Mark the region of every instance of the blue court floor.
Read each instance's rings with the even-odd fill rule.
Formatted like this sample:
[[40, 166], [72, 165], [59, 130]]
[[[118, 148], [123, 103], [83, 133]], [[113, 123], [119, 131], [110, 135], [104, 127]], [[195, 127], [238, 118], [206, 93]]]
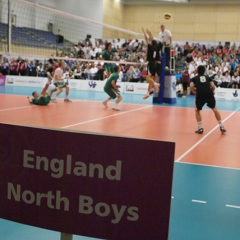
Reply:
[[[176, 162], [174, 168], [174, 176], [173, 183], [169, 240], [240, 240], [240, 169], [228, 169], [224, 168], [195, 165]], [[24, 225], [0, 219], [0, 239], [7, 240], [60, 240], [60, 233]], [[106, 94], [97, 92], [77, 91], [72, 90], [70, 94], [70, 99], [77, 99], [99, 101], [105, 100]], [[35, 89], [23, 87], [17, 87], [7, 86], [5, 87], [0, 87], [0, 94], [31, 95], [31, 92], [42, 89]], [[165, 104], [166, 107], [182, 107], [193, 108], [194, 104], [194, 96], [184, 98], [178, 98], [176, 105], [169, 105]], [[127, 103], [152, 104], [150, 98], [144, 102], [141, 95], [123, 95], [123, 102]], [[221, 101], [217, 101], [217, 105], [220, 110], [233, 111], [239, 107], [239, 102]], [[93, 239], [79, 236], [74, 236], [73, 240], [88, 240]], [[237, 127], [239, 127], [239, 123], [236, 123]], [[161, 240], [161, 235], [158, 239]]]

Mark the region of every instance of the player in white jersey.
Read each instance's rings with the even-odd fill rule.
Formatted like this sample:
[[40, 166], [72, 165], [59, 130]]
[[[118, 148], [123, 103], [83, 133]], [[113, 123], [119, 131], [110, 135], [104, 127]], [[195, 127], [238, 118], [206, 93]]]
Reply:
[[55, 97], [51, 100], [56, 103], [57, 102], [56, 99], [63, 90], [63, 88], [65, 88], [66, 98], [65, 96], [64, 102], [71, 102], [68, 97], [69, 91], [69, 89], [68, 82], [65, 82], [64, 80], [65, 78], [64, 73], [65, 63], [66, 62], [62, 61], [59, 63], [59, 67], [55, 70], [53, 78], [53, 83], [58, 90]]

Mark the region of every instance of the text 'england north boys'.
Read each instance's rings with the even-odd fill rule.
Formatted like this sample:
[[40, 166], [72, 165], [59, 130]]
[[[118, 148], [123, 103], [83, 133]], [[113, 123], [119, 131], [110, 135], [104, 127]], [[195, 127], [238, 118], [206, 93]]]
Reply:
[[[122, 161], [118, 160], [116, 161], [116, 165], [111, 165], [105, 168], [100, 164], [95, 164], [91, 163], [87, 164], [83, 162], [72, 162], [72, 155], [67, 155], [66, 160], [54, 158], [50, 160], [44, 156], [34, 156], [35, 152], [30, 150], [23, 150], [23, 167], [36, 170], [43, 170], [50, 173], [51, 177], [58, 179], [62, 178], [64, 174], [69, 175], [74, 175], [77, 177], [85, 177], [103, 179], [105, 178], [111, 181], [121, 181], [122, 165]], [[87, 215], [91, 214], [95, 214], [100, 217], [106, 217], [115, 216], [108, 220], [110, 220], [112, 224], [118, 224], [124, 217], [129, 221], [138, 221], [139, 217], [139, 211], [138, 207], [132, 206], [129, 207], [124, 205], [119, 206], [113, 203], [106, 203], [102, 202], [96, 203], [92, 197], [83, 195], [78, 195], [78, 213]], [[52, 209], [59, 210], [70, 211], [70, 201], [66, 196], [62, 196], [61, 191], [58, 189], [44, 193], [35, 192], [31, 190], [22, 191], [19, 184], [15, 185], [12, 183], [8, 183], [7, 196], [7, 200], [14, 200], [17, 202], [22, 202], [26, 204], [34, 204], [38, 206], [44, 206]]]

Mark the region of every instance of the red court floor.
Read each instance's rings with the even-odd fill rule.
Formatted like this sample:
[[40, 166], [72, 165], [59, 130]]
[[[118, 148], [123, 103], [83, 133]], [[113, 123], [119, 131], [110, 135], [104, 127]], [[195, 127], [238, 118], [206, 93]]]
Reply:
[[80, 100], [76, 100], [71, 103], [64, 103], [61, 98], [57, 104], [52, 103], [45, 107], [29, 105], [25, 96], [0, 95], [0, 122], [5, 123], [29, 126], [33, 126], [50, 128], [92, 132], [131, 137], [153, 139], [167, 141], [176, 142], [175, 160], [183, 162], [215, 166], [234, 168], [240, 168], [240, 161], [236, 150], [239, 146], [240, 129], [238, 125], [240, 114], [239, 112], [221, 111], [222, 118], [225, 126], [228, 131], [226, 135], [221, 135], [217, 123], [211, 110], [206, 110], [202, 111], [204, 131], [204, 135], [198, 135], [194, 133], [197, 126], [195, 119], [193, 108], [186, 108], [159, 106], [132, 104], [121, 104], [122, 111], [118, 112], [114, 111], [110, 108], [107, 109], [99, 102]]

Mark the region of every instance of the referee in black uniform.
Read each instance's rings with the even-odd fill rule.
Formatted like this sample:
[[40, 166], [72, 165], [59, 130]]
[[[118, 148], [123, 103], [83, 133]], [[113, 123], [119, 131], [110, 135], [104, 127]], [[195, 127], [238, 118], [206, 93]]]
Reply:
[[195, 132], [199, 134], [203, 134], [204, 128], [203, 130], [202, 123], [202, 118], [200, 112], [206, 103], [208, 107], [212, 109], [219, 124], [221, 133], [225, 133], [227, 131], [226, 130], [223, 125], [221, 120], [221, 116], [219, 112], [216, 107], [216, 103], [214, 95], [215, 87], [214, 83], [212, 79], [205, 75], [205, 67], [203, 66], [199, 66], [197, 70], [199, 74], [195, 77], [191, 79], [190, 85], [190, 89], [194, 94], [196, 97], [195, 105], [196, 103], [196, 109], [195, 113], [196, 115], [196, 119], [198, 123], [198, 128]]

